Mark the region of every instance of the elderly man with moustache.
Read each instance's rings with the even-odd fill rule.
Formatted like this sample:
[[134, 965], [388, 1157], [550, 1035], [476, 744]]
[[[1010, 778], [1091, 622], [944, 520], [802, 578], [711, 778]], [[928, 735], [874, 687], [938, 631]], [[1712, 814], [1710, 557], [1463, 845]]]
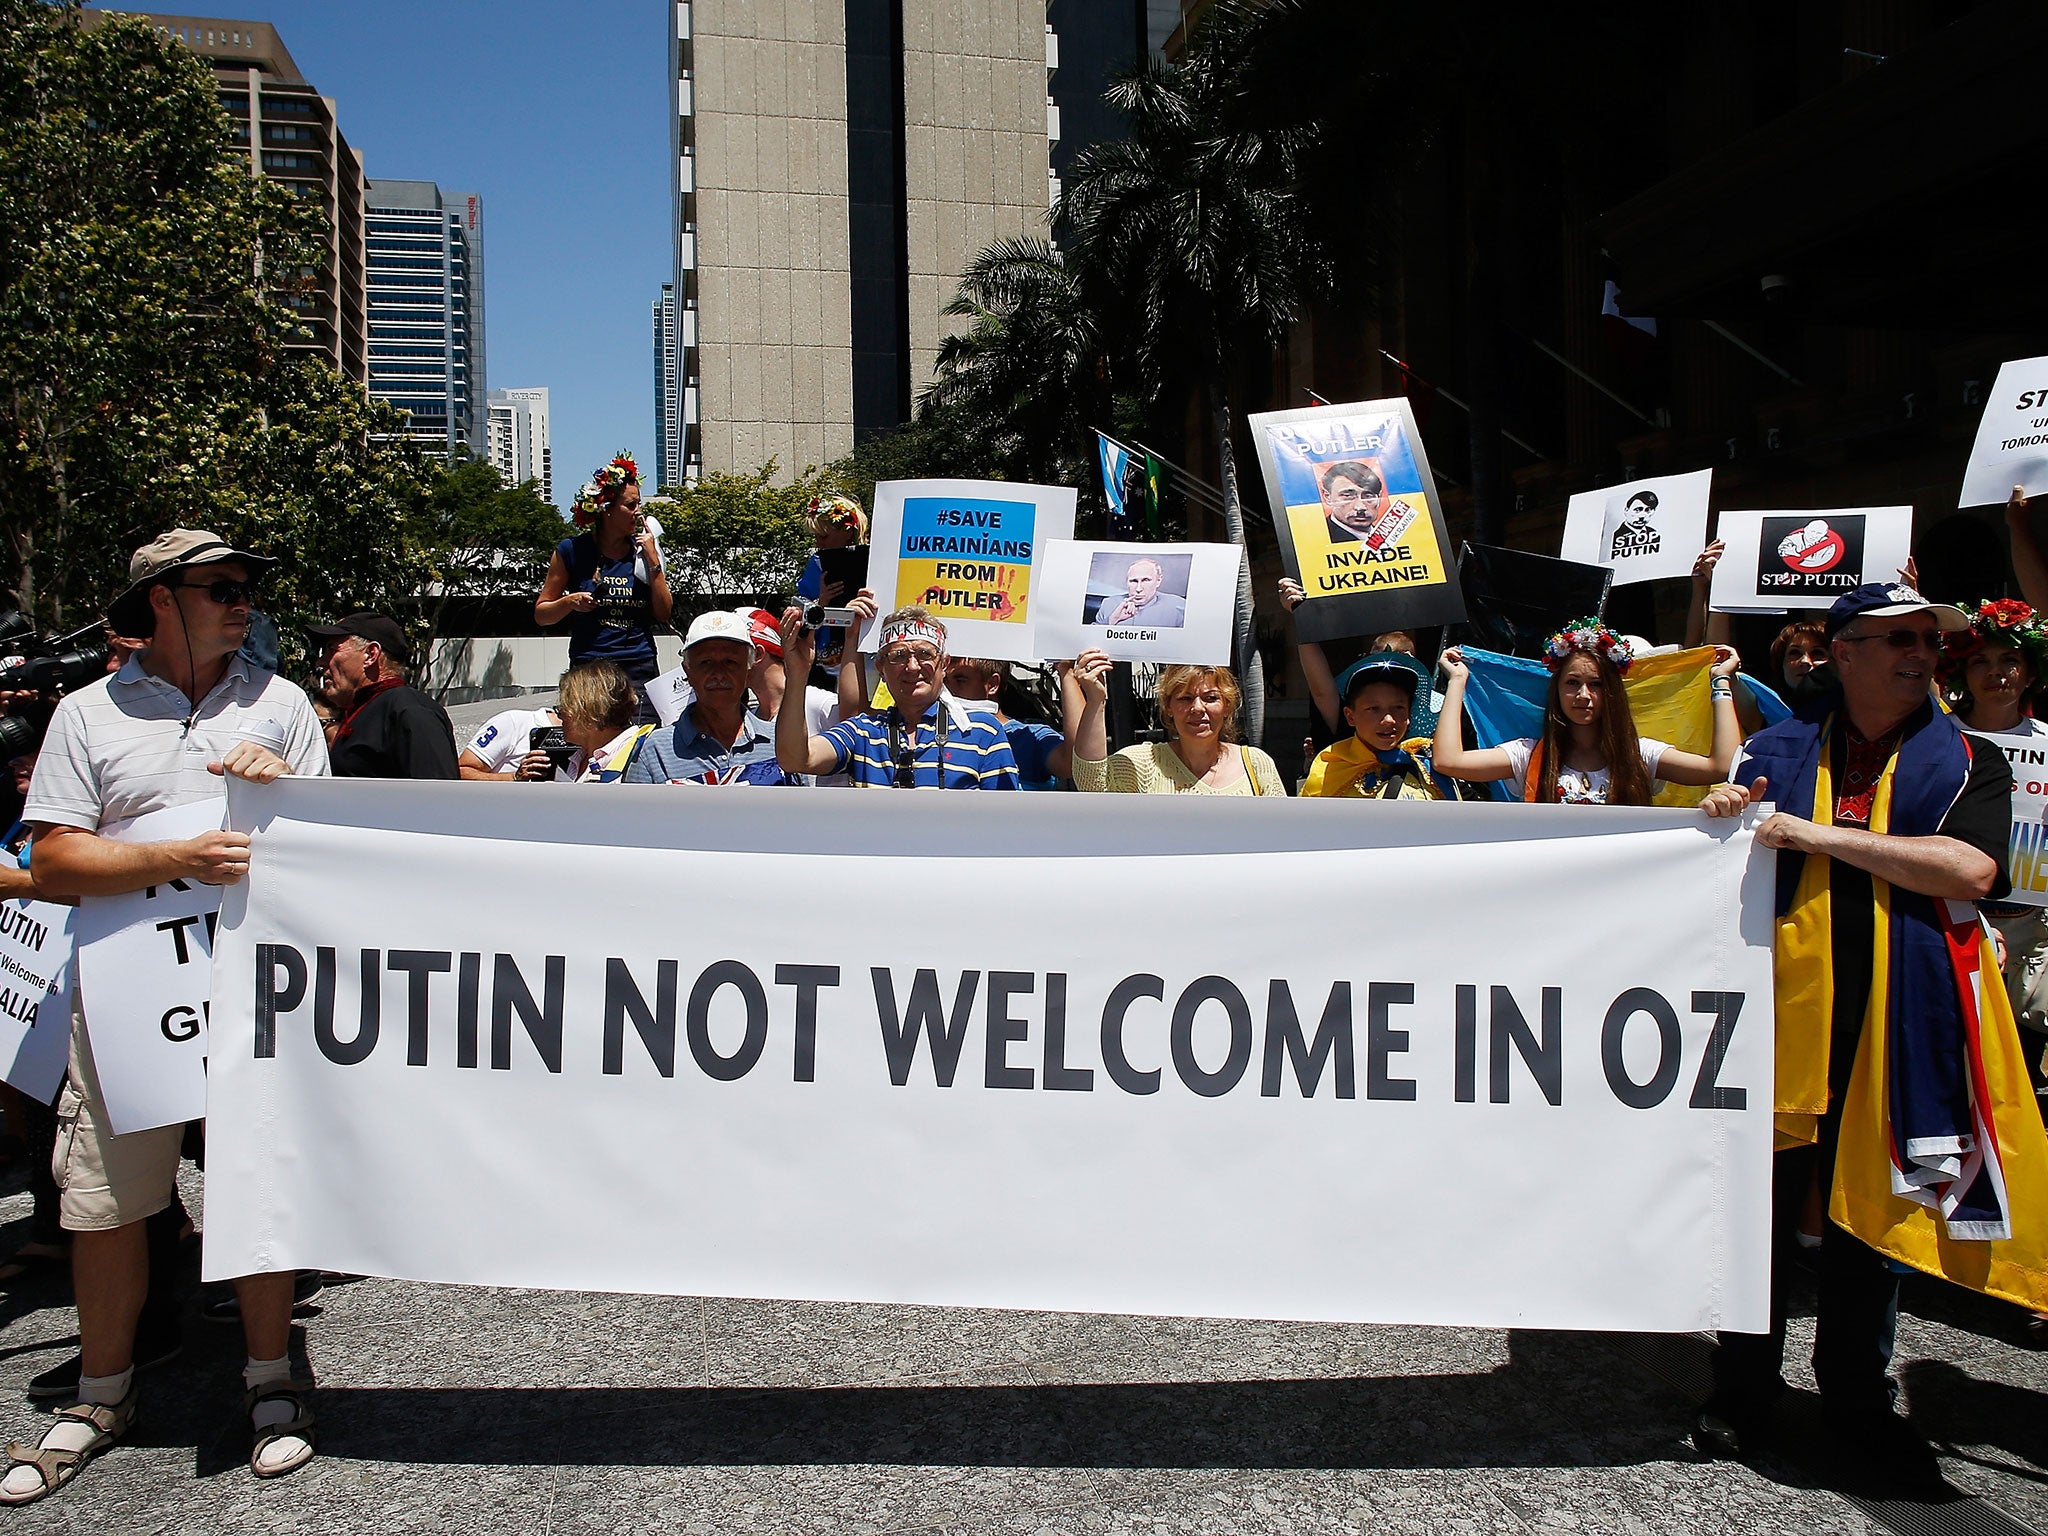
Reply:
[[[694, 696], [670, 729], [652, 734], [625, 775], [626, 783], [729, 785], [793, 785], [804, 781], [778, 764], [773, 729], [750, 711], [749, 678], [756, 658], [749, 619], [730, 611], [716, 610], [697, 616], [685, 636], [683, 667]], [[802, 690], [791, 690], [800, 708]]]

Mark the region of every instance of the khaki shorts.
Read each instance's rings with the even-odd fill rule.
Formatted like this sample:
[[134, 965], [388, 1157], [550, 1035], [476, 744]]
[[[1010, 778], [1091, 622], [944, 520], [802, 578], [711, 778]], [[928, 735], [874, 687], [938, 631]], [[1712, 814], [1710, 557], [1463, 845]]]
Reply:
[[144, 1219], [168, 1207], [174, 1194], [184, 1132], [182, 1123], [118, 1136], [111, 1131], [81, 1012], [74, 999], [69, 1068], [57, 1105], [58, 1127], [51, 1171], [60, 1192], [60, 1226], [67, 1231], [110, 1231]]

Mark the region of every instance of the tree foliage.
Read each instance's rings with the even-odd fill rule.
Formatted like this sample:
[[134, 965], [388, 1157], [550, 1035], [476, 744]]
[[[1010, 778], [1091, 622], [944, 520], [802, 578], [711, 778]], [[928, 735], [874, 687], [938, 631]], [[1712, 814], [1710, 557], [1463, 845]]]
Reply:
[[646, 507], [661, 520], [667, 573], [678, 616], [743, 598], [765, 602], [791, 594], [812, 544], [806, 513], [810, 501], [825, 485], [824, 475], [813, 465], [785, 485], [774, 483], [780, 464], [775, 460], [744, 474], [716, 472], [695, 485], [665, 487], [661, 500]]
[[543, 499], [535, 479], [507, 487], [493, 464], [464, 457], [436, 475], [405, 529], [408, 546], [427, 567], [427, 596], [420, 613], [420, 654], [468, 615], [476, 614], [492, 599], [512, 594], [529, 598], [542, 584], [554, 547], [573, 531], [555, 507]]
[[345, 606], [384, 606], [417, 590], [427, 566], [407, 540], [407, 520], [420, 509], [432, 473], [393, 412], [309, 350], [294, 305], [319, 263], [325, 236], [319, 207], [252, 173], [246, 150], [234, 147], [210, 69], [139, 17], [107, 16], [86, 26], [75, 0], [0, 0], [0, 508], [8, 584], [20, 605], [47, 626], [76, 626], [124, 586], [128, 553], [171, 525], [201, 526], [283, 558], [263, 599], [292, 647], [300, 621]]

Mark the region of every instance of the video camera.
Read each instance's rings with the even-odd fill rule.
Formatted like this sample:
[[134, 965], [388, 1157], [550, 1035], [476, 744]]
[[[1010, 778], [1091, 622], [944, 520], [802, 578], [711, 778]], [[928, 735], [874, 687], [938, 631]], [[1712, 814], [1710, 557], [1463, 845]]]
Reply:
[[858, 622], [859, 616], [854, 609], [830, 607], [814, 602], [806, 605], [803, 611], [802, 624], [806, 630], [817, 630], [827, 628], [847, 628]]
[[104, 675], [111, 650], [97, 621], [56, 639], [45, 641], [36, 634], [34, 622], [18, 611], [0, 613], [0, 691], [69, 692]]

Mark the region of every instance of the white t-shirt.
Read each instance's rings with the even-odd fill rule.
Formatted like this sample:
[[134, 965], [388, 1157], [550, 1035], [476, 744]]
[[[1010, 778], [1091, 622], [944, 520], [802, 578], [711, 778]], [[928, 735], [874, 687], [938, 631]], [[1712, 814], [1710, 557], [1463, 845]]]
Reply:
[[[1607, 804], [1609, 772], [1604, 768], [1589, 772], [1560, 764], [1557, 779], [1559, 804]], [[1525, 781], [1530, 760], [1538, 743], [1535, 738], [1522, 738], [1502, 744], [1509, 757], [1511, 783], [1519, 785]], [[1657, 770], [1665, 753], [1671, 749], [1668, 743], [1649, 738], [1638, 738], [1639, 755], [1645, 771], [1650, 777], [1652, 794], [1658, 791]]]
[[153, 811], [221, 797], [225, 782], [207, 768], [239, 740], [257, 740], [279, 752], [298, 776], [327, 776], [329, 769], [326, 745], [309, 700], [297, 685], [254, 667], [239, 655], [231, 657], [221, 680], [195, 710], [178, 687], [148, 673], [133, 656], [115, 673], [67, 695], [57, 706], [38, 758], [22, 819], [99, 832]]
[[513, 772], [520, 760], [530, 749], [528, 744], [534, 729], [551, 728], [560, 722], [554, 711], [547, 709], [536, 710], [514, 709], [492, 716], [465, 745], [463, 750], [479, 759], [490, 773]]

